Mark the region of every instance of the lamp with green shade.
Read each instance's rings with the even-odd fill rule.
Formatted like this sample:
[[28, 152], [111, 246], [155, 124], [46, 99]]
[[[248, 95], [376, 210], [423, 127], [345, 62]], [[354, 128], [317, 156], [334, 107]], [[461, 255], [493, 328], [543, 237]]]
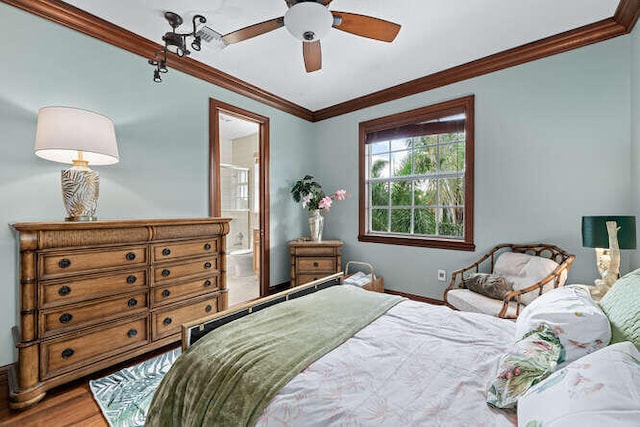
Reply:
[[582, 221], [582, 237], [583, 247], [595, 248], [597, 269], [602, 278], [595, 281], [595, 287], [592, 291], [592, 296], [601, 298], [608, 291], [619, 276], [620, 260], [620, 249], [636, 249], [636, 223], [635, 216], [583, 216]]

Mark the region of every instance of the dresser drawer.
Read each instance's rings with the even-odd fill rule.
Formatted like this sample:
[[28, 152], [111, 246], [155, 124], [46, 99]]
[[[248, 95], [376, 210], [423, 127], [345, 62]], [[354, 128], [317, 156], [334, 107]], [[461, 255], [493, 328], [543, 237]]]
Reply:
[[155, 262], [179, 258], [202, 255], [218, 253], [220, 242], [218, 238], [210, 238], [212, 239], [201, 240], [193, 242], [179, 243], [171, 243], [156, 245], [152, 246], [153, 258]]
[[331, 274], [335, 274], [335, 272], [329, 273], [320, 272], [316, 274], [301, 274], [297, 276], [296, 285], [297, 286], [317, 280], [327, 276]]
[[75, 369], [111, 355], [143, 345], [148, 342], [148, 329], [147, 316], [82, 335], [71, 338], [46, 341], [41, 344], [41, 378], [48, 378]]
[[190, 276], [201, 275], [218, 271], [218, 256], [212, 256], [188, 262], [182, 262], [178, 264], [172, 264], [154, 267], [153, 272], [154, 281], [156, 284], [161, 283], [165, 283], [169, 281], [175, 281], [175, 279], [186, 278]]
[[165, 286], [157, 286], [152, 289], [152, 302], [153, 306], [171, 303], [193, 296], [210, 292], [217, 291], [219, 287], [219, 275], [203, 278], [202, 278], [175, 285]]
[[299, 247], [295, 248], [294, 252], [296, 256], [303, 257], [321, 257], [325, 256], [328, 257], [332, 257], [336, 255], [337, 251], [335, 247], [321, 247], [316, 246], [312, 247]]
[[331, 273], [335, 273], [336, 267], [336, 260], [334, 257], [326, 258], [310, 258], [300, 257], [297, 261], [298, 268], [298, 272], [302, 274], [307, 273], [326, 272]]
[[90, 278], [75, 278], [63, 281], [43, 282], [40, 303], [40, 308], [49, 308], [117, 294], [146, 288], [148, 284], [147, 279], [147, 273], [145, 269], [99, 276], [93, 276]]
[[63, 307], [58, 308], [54, 310], [42, 310], [40, 313], [40, 320], [41, 336], [46, 337], [72, 329], [108, 321], [121, 317], [147, 311], [148, 309], [147, 292], [142, 293], [125, 295], [118, 298], [114, 298], [98, 300], [94, 303]]
[[152, 313], [152, 329], [153, 341], [167, 336], [180, 333], [182, 324], [198, 319], [217, 312], [217, 295], [206, 299], [200, 299], [193, 303], [172, 308], [163, 309]]
[[80, 272], [117, 267], [124, 267], [147, 264], [146, 249], [142, 246], [133, 247], [85, 251], [71, 251], [40, 254], [40, 278], [46, 278], [64, 275], [74, 274]]

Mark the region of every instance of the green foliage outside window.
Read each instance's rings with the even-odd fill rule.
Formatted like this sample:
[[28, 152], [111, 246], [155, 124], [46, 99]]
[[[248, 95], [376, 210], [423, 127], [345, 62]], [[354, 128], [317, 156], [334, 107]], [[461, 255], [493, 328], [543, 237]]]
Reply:
[[[389, 165], [389, 161], [377, 159], [371, 166], [370, 179], [382, 178], [384, 170], [392, 166], [391, 176], [405, 179], [371, 183], [370, 187], [372, 207], [371, 232], [385, 232], [452, 237], [462, 237], [464, 230], [464, 178], [460, 176], [456, 177], [439, 177], [438, 174], [464, 172], [465, 158], [465, 150], [464, 133], [448, 133], [450, 134], [431, 135], [405, 139], [404, 143], [407, 149], [405, 157], [396, 165]], [[427, 175], [423, 179], [415, 175]], [[413, 231], [411, 226], [413, 218]]]

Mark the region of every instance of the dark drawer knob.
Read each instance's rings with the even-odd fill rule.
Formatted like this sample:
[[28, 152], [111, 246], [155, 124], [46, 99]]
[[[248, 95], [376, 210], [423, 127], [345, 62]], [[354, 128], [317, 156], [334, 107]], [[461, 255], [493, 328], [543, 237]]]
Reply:
[[210, 287], [212, 283], [211, 282], [210, 280], [205, 280], [204, 283], [204, 287]]
[[169, 256], [171, 254], [171, 250], [168, 248], [164, 248], [162, 251], [162, 255], [165, 256]]
[[163, 269], [161, 273], [163, 277], [168, 277], [171, 273], [169, 269]]
[[133, 252], [128, 252], [125, 256], [127, 260], [131, 261], [136, 259], [136, 254]]
[[136, 282], [137, 281], [137, 277], [134, 275], [129, 275], [126, 280], [128, 284], [132, 284]]
[[170, 325], [172, 323], [172, 319], [170, 317], [166, 317], [163, 321], [163, 324], [166, 325]]
[[208, 251], [209, 250], [211, 249], [211, 244], [209, 243], [205, 243], [204, 245], [204, 249]]
[[211, 313], [212, 307], [211, 305], [207, 305], [205, 308], [205, 312], [209, 313], [210, 311]]
[[137, 299], [133, 298], [132, 298], [128, 301], [127, 305], [130, 307], [133, 307], [137, 305], [138, 303]]
[[71, 260], [67, 259], [68, 258], [63, 258], [58, 262], [58, 266], [63, 269], [68, 268], [71, 264]]
[[138, 332], [137, 331], [134, 327], [127, 332], [127, 336], [130, 338], [132, 338], [136, 336]]
[[72, 315], [68, 313], [63, 313], [59, 318], [60, 323], [64, 323], [62, 324], [68, 323], [72, 320], [73, 316]]
[[67, 348], [62, 351], [61, 355], [63, 359], [67, 359], [73, 356], [74, 352], [75, 353], [73, 349], [69, 348]]
[[169, 297], [171, 293], [169, 290], [163, 290], [162, 295], [164, 297]]
[[318, 262], [314, 262], [313, 265], [314, 267], [318, 267], [319, 266]]
[[65, 296], [71, 293], [71, 288], [65, 285], [59, 288], [58, 292], [60, 296]]
[[212, 266], [213, 265], [209, 262], [205, 262], [204, 264], [204, 268], [206, 269], [210, 269]]

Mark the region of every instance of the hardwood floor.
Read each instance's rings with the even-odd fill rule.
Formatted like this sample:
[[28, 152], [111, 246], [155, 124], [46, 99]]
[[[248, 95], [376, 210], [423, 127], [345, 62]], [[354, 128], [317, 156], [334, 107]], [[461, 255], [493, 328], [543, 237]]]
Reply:
[[99, 378], [167, 351], [179, 345], [175, 344], [132, 360], [128, 363], [121, 364], [51, 390], [41, 402], [24, 411], [12, 411], [8, 405], [8, 383], [7, 378], [8, 366], [0, 369], [0, 426], [29, 426], [56, 427], [60, 426], [109, 427], [107, 422], [93, 397], [89, 387], [89, 380]]

